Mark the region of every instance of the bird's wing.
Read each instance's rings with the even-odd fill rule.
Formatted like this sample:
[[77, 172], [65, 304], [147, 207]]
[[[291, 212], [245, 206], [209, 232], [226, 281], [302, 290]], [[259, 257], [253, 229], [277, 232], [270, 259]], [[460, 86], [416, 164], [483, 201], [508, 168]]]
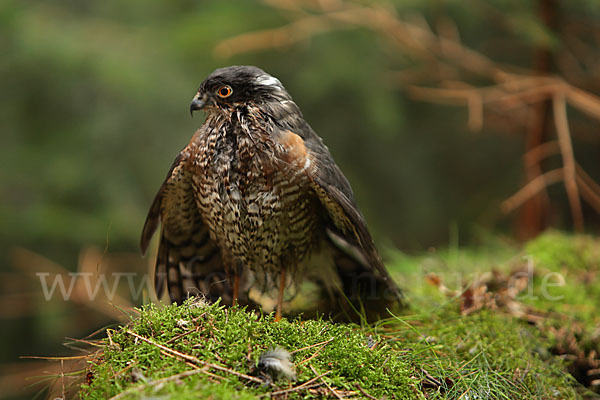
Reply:
[[[402, 304], [403, 298], [401, 292], [388, 273], [376, 249], [363, 217], [357, 206], [349, 183], [337, 165], [322, 140], [307, 124], [294, 131], [284, 128], [275, 134], [294, 160], [305, 169], [313, 188], [323, 207], [329, 240], [336, 248], [341, 250], [335, 257], [336, 268], [342, 284], [344, 293], [351, 298], [356, 297], [358, 289], [362, 302], [366, 297], [397, 301]], [[356, 288], [361, 285], [367, 287]]]
[[155, 197], [146, 220], [141, 237], [141, 250], [145, 255], [150, 241], [160, 222], [161, 226], [159, 247], [156, 262], [154, 282], [157, 297], [160, 298], [166, 282], [171, 301], [179, 304], [190, 294], [201, 293], [213, 301], [220, 297], [226, 298], [230, 293], [218, 246], [210, 239], [207, 227], [203, 222], [196, 204], [196, 195], [192, 183], [193, 168], [189, 148], [186, 147], [176, 158], [165, 180]]

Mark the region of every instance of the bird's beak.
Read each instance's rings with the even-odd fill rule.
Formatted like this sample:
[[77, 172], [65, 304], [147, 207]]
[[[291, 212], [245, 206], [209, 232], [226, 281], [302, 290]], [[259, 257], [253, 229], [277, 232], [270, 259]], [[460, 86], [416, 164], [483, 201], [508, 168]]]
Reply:
[[201, 96], [197, 95], [192, 101], [190, 105], [190, 113], [193, 117], [193, 111], [202, 109], [206, 106], [207, 100], [208, 100], [206, 95]]

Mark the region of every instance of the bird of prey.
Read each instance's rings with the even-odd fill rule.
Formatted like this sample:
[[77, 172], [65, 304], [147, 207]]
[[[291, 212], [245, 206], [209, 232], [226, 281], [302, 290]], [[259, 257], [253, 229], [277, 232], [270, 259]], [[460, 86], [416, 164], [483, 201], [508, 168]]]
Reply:
[[336, 304], [360, 308], [367, 312], [384, 312], [386, 307], [402, 300], [401, 292], [388, 274], [375, 247], [363, 217], [356, 204], [350, 185], [321, 139], [304, 119], [301, 112], [279, 80], [254, 66], [233, 66], [217, 69], [204, 80], [192, 101], [189, 111], [204, 110], [207, 118], [176, 158], [150, 209], [141, 237], [142, 254], [146, 252], [151, 238], [160, 223], [160, 239], [155, 271], [155, 289], [159, 298], [166, 284], [172, 302], [180, 303], [190, 294], [201, 294], [212, 300], [219, 298], [230, 304], [249, 302], [248, 289], [259, 281], [271, 287], [279, 285], [275, 319], [281, 319], [284, 289], [305, 279], [316, 282], [325, 296]]

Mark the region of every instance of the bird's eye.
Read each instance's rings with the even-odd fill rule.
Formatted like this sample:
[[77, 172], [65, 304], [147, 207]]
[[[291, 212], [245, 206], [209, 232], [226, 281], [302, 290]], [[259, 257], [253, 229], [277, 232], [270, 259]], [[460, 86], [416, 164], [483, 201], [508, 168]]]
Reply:
[[230, 96], [233, 92], [233, 89], [228, 85], [223, 85], [225, 86], [221, 86], [217, 91], [217, 95], [222, 98], [226, 98]]

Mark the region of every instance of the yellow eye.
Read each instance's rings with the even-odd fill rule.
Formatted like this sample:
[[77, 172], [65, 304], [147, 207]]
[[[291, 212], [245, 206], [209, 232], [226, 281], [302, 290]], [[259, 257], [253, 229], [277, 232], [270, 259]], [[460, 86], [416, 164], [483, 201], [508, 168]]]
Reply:
[[223, 85], [225, 86], [221, 86], [217, 91], [217, 95], [222, 98], [226, 98], [230, 96], [233, 92], [233, 89], [228, 85]]

